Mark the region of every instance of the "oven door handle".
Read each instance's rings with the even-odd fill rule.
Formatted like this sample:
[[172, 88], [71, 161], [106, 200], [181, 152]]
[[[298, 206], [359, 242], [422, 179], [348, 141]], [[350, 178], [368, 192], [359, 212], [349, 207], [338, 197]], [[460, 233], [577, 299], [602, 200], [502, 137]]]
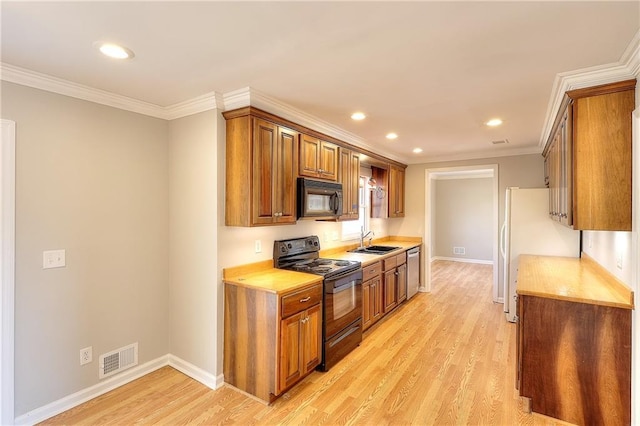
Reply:
[[361, 326], [357, 325], [353, 327], [349, 330], [349, 331], [345, 333], [337, 339], [329, 344], [329, 347], [333, 347], [334, 346], [346, 338], [350, 335], [357, 331], [360, 327]]
[[354, 281], [351, 281], [346, 284], [336, 287], [330, 288], [332, 289], [328, 292], [333, 294], [341, 292], [357, 285], [357, 280], [352, 280]]

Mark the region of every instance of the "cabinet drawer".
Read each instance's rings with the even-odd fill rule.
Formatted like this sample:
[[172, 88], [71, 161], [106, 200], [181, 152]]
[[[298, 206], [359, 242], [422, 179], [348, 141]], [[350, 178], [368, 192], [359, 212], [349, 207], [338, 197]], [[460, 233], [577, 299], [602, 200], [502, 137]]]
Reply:
[[407, 258], [406, 251], [396, 256], [397, 265], [400, 265], [406, 263]]
[[363, 269], [363, 282], [365, 282], [375, 277], [380, 275], [381, 271], [382, 271], [381, 262], [377, 262], [364, 268]]
[[282, 297], [281, 314], [282, 319], [294, 314], [320, 303], [322, 299], [322, 285], [316, 285], [284, 296]]
[[397, 256], [393, 256], [383, 260], [384, 264], [384, 271], [388, 271], [396, 267], [397, 265]]

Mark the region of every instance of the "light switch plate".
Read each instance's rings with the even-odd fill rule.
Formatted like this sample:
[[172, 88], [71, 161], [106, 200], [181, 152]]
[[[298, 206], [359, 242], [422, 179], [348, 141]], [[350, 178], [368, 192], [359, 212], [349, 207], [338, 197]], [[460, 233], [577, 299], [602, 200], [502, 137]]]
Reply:
[[57, 250], [43, 251], [43, 269], [57, 268], [66, 267], [66, 254], [64, 249], [62, 250]]

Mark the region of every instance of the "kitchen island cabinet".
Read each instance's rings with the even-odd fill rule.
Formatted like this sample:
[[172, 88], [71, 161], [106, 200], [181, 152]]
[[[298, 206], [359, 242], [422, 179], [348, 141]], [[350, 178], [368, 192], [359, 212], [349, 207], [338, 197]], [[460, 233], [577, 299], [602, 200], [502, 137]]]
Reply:
[[224, 346], [224, 376], [227, 383], [268, 403], [272, 402], [280, 395], [315, 369], [321, 363], [322, 343], [322, 278], [318, 276], [281, 270], [272, 270], [262, 273], [252, 273], [241, 277], [225, 277]]
[[573, 423], [586, 425], [605, 424], [630, 424], [631, 408], [631, 311], [633, 307], [633, 292], [589, 258], [569, 258], [522, 255], [518, 275], [516, 386], [521, 396], [529, 399], [532, 411]]

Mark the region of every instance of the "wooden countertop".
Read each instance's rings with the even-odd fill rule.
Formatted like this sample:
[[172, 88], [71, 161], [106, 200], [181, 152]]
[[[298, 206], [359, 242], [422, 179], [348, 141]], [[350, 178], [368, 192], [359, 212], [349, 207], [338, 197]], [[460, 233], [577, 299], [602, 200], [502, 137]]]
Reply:
[[[274, 268], [272, 259], [260, 262], [223, 269], [223, 279], [224, 283], [249, 287], [260, 288], [266, 291], [280, 294], [296, 290], [296, 289], [322, 282], [323, 278], [317, 275]], [[367, 266], [385, 258], [399, 254], [409, 249], [422, 245], [421, 238], [405, 237], [386, 237], [378, 240], [373, 240], [373, 245], [395, 246], [400, 248], [381, 255], [354, 253], [347, 251], [356, 248], [356, 244], [320, 251], [320, 257], [335, 259], [360, 261], [363, 267]]]
[[534, 296], [628, 309], [634, 309], [634, 292], [584, 253], [582, 258], [523, 255], [519, 257], [517, 285], [517, 294]]
[[225, 283], [248, 287], [259, 288], [269, 292], [280, 294], [288, 292], [311, 285], [322, 283], [323, 279], [318, 275], [273, 268], [268, 269], [244, 274], [237, 276], [224, 278]]

